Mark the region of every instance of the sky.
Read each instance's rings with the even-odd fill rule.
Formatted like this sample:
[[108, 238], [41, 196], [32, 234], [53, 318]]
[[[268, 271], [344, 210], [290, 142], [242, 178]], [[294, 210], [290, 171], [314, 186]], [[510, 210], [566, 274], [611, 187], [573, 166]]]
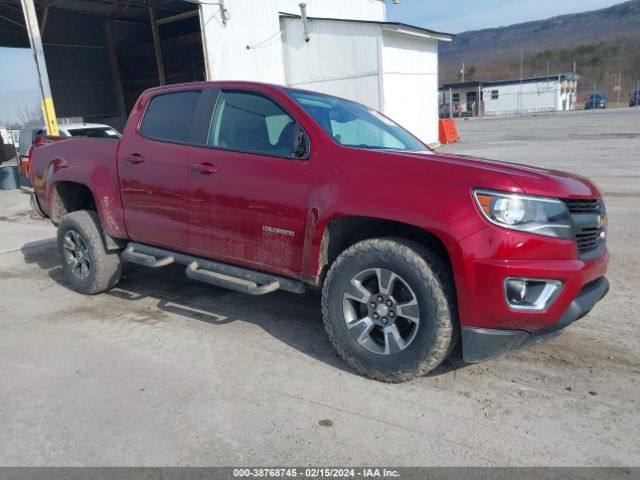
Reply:
[[0, 48], [0, 126], [4, 126], [7, 122], [18, 119], [17, 111], [21, 107], [31, 110], [40, 106], [40, 94], [34, 58], [30, 49]]
[[[387, 10], [389, 20], [401, 22], [449, 33], [458, 33], [462, 31], [510, 25], [516, 23], [542, 19], [558, 15], [602, 8], [621, 2], [621, 0], [519, 0], [400, 0], [400, 4], [395, 5], [389, 0]], [[32, 109], [39, 104], [40, 97], [34, 60], [29, 49], [0, 48], [0, 125], [18, 118], [17, 111], [21, 106]]]
[[387, 1], [387, 12], [388, 20], [406, 23], [442, 32], [451, 33], [503, 26], [535, 20], [545, 19], [554, 16], [604, 8], [622, 2], [622, 0], [523, 0], [518, 1], [510, 0], [400, 0], [400, 4], [394, 5], [391, 1]]

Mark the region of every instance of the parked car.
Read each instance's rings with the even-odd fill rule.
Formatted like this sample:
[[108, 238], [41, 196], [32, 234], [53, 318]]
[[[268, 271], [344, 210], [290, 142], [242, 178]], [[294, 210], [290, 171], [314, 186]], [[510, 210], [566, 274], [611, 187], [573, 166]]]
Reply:
[[[102, 124], [88, 123], [71, 123], [67, 124], [59, 124], [59, 132], [60, 136], [65, 137], [81, 136], [95, 138], [120, 138], [121, 134], [110, 126]], [[43, 124], [38, 126], [31, 126], [21, 129], [19, 137], [19, 162], [23, 173], [26, 177], [26, 171], [28, 167], [28, 150], [33, 144], [35, 137], [41, 135], [46, 135], [46, 128]]]
[[629, 101], [629, 107], [631, 107], [640, 106], [640, 90], [637, 90], [631, 94]]
[[601, 93], [596, 93], [590, 95], [585, 102], [585, 110], [594, 109], [603, 109], [607, 108], [607, 100], [605, 95]]
[[460, 339], [464, 360], [475, 363], [555, 336], [567, 326], [586, 315], [608, 291], [605, 206], [599, 190], [586, 178], [556, 171], [435, 152], [384, 115], [352, 101], [312, 92], [256, 83], [216, 82], [165, 86], [145, 91], [134, 106], [121, 140], [101, 141], [90, 138], [62, 139], [33, 148], [30, 173], [35, 189], [35, 202], [58, 228], [58, 251], [71, 288], [88, 295], [108, 291], [118, 283], [123, 261], [156, 268], [175, 263], [185, 265], [188, 278], [258, 296], [278, 290], [301, 293], [308, 287], [322, 289], [322, 313], [329, 338], [340, 355], [360, 373], [381, 381], [396, 382], [425, 374], [442, 362]]

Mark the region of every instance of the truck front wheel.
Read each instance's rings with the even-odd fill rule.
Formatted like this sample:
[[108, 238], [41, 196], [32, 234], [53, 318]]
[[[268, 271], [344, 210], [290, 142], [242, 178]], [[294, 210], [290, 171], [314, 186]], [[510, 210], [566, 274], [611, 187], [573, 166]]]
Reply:
[[385, 382], [401, 382], [430, 372], [448, 356], [457, 339], [454, 286], [448, 268], [439, 257], [419, 244], [405, 239], [381, 238], [362, 241], [354, 245], [341, 254], [329, 270], [323, 289], [322, 303], [325, 328], [336, 350], [352, 367], [365, 376]]
[[71, 285], [72, 289], [80, 293], [91, 295], [100, 293], [111, 289], [118, 283], [121, 273], [121, 261], [118, 253], [106, 251], [97, 212], [84, 210], [70, 213], [64, 216], [58, 225], [57, 240], [59, 253], [66, 277]]

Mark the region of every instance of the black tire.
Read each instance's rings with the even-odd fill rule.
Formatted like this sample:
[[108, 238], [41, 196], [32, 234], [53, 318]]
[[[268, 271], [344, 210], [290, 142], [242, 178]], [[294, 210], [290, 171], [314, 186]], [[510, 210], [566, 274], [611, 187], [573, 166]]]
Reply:
[[[98, 216], [95, 211], [82, 210], [70, 213], [64, 216], [58, 226], [57, 235], [59, 255], [67, 278], [73, 290], [83, 294], [92, 295], [108, 291], [119, 282], [121, 273], [121, 263], [119, 253], [106, 250], [101, 232], [101, 228]], [[80, 247], [75, 252], [70, 246], [69, 242], [73, 242]], [[86, 270], [82, 264], [87, 265]], [[79, 269], [77, 264], [81, 264]]]
[[[379, 238], [362, 241], [352, 246], [340, 255], [330, 268], [323, 287], [322, 305], [325, 328], [333, 345], [342, 358], [357, 371], [366, 376], [379, 381], [397, 383], [427, 374], [445, 360], [455, 345], [458, 335], [458, 326], [454, 284], [449, 268], [438, 256], [418, 243], [398, 238]], [[413, 335], [409, 341], [402, 343], [404, 349], [398, 351], [399, 343], [395, 343], [395, 352], [391, 353], [389, 335], [383, 324], [373, 327], [371, 337], [366, 340], [368, 347], [363, 346], [356, 338], [362, 331], [352, 334], [356, 322], [348, 324], [347, 316], [353, 307], [350, 299], [344, 296], [352, 287], [352, 280], [372, 270], [395, 273], [400, 278], [393, 281], [410, 292], [419, 312], [419, 322], [413, 325], [401, 318], [400, 303], [394, 304], [397, 310], [396, 319], [411, 325], [408, 329]], [[355, 301], [356, 308], [368, 308], [374, 305], [379, 296], [370, 302]], [[370, 348], [384, 348], [384, 352], [372, 352]], [[374, 314], [370, 313], [357, 315], [366, 315], [370, 320]], [[390, 279], [387, 284], [390, 288], [394, 288]], [[388, 280], [373, 280], [379, 284]]]
[[47, 218], [45, 214], [41, 208], [39, 204], [39, 202], [35, 193], [31, 193], [30, 196], [30, 204], [32, 208], [32, 217], [35, 218], [43, 219]]

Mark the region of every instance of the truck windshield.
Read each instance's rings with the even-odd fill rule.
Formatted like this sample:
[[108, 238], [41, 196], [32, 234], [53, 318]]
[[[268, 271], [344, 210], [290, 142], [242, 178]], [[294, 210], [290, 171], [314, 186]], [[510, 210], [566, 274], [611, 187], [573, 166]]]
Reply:
[[336, 143], [348, 147], [382, 150], [395, 150], [428, 151], [427, 147], [410, 133], [383, 115], [361, 104], [348, 100], [312, 92], [293, 90], [287, 90], [290, 96], [294, 98], [316, 121], [323, 129]]

